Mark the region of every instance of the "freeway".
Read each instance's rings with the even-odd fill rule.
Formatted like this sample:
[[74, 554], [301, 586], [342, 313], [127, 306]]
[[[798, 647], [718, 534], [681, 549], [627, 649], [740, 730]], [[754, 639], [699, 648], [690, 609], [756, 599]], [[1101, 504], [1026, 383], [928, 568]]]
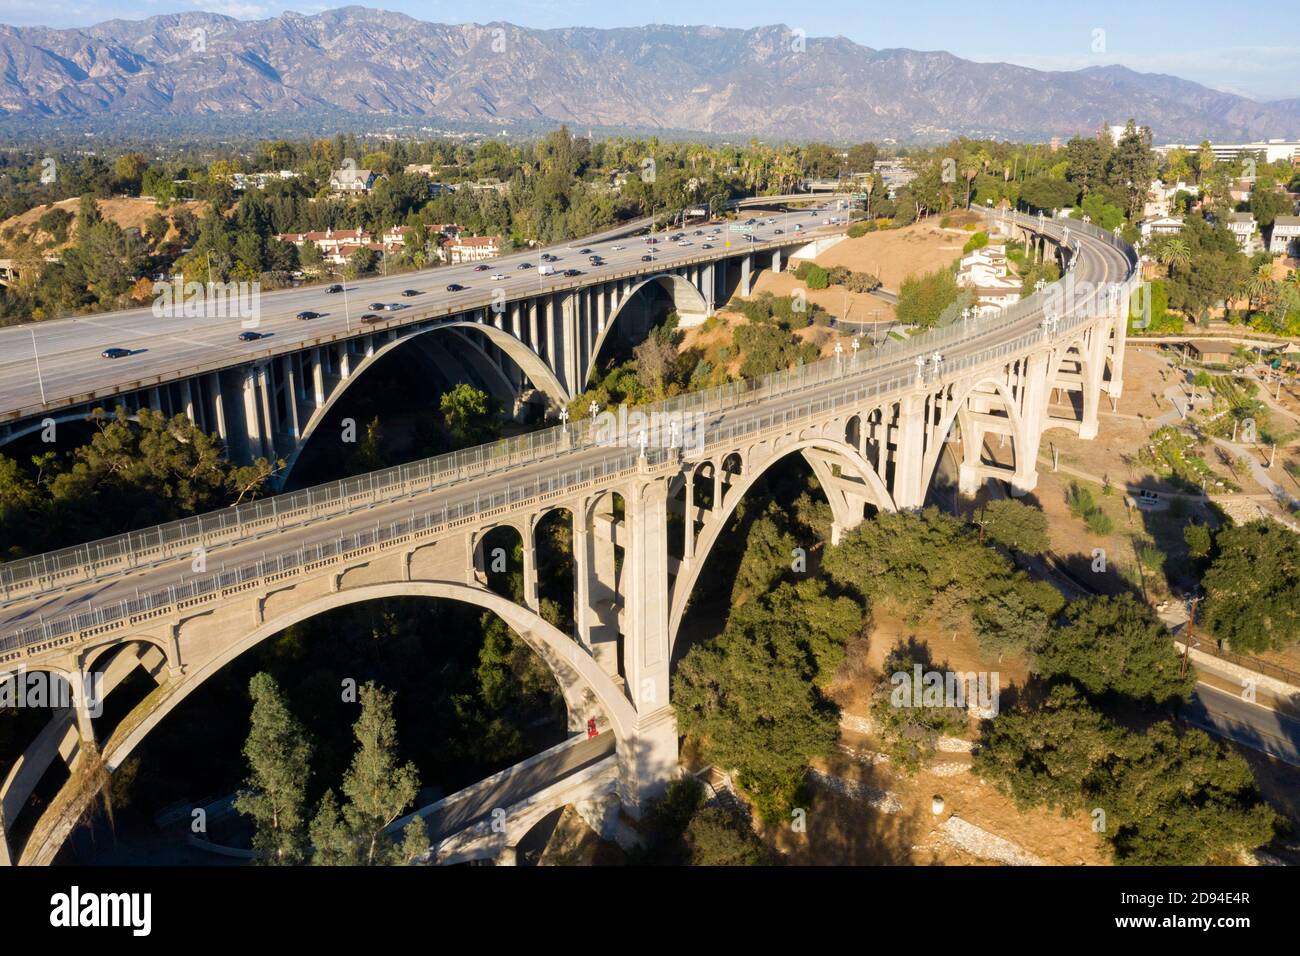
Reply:
[[[437, 515], [458, 517], [500, 505], [501, 496], [517, 501], [529, 489], [573, 480], [572, 476], [611, 475], [635, 466], [637, 450], [598, 444], [575, 426], [572, 446], [529, 459], [501, 459], [499, 465], [465, 477], [453, 471], [449, 480], [377, 501], [362, 494], [366, 504], [321, 518], [313, 511], [268, 535], [266, 526], [207, 549], [208, 581], [233, 570], [282, 561], [304, 562], [342, 537], [375, 534], [409, 520], [436, 523]], [[786, 419], [824, 413], [831, 404], [858, 396], [890, 393], [914, 386], [916, 352], [929, 350], [933, 338], [920, 337], [875, 359], [869, 352], [861, 361], [828, 359], [769, 380], [794, 383], [782, 389], [751, 384], [737, 390], [687, 396], [705, 417], [704, 448], [733, 447], [737, 434], [748, 434]], [[45, 584], [0, 606], [0, 651], [28, 644], [54, 633], [66, 633], [74, 616], [91, 612], [96, 623], [121, 616], [118, 609], [106, 618], [105, 608], [120, 608], [151, 594], [163, 599], [170, 589], [196, 586], [191, 564], [191, 542], [144, 567], [122, 568], [94, 576], [95, 544], [89, 546], [85, 577]], [[981, 322], [967, 335], [959, 323], [940, 332], [952, 340], [945, 346], [944, 369], [954, 372], [1041, 340], [1043, 315], [1036, 300], [1000, 319]], [[1128, 258], [1117, 246], [1077, 228], [1071, 240], [1077, 252], [1069, 273], [1078, 281], [1100, 285], [1124, 281], [1131, 268]], [[19, 564], [29, 568], [45, 563], [40, 559], [0, 565], [0, 582], [13, 584]], [[304, 491], [269, 500], [301, 501]], [[364, 490], [366, 476], [349, 483]], [[63, 631], [51, 631], [52, 623], [62, 621]], [[286, 503], [280, 513], [297, 510]]]
[[[568, 288], [595, 278], [650, 266], [641, 257], [652, 253], [658, 269], [727, 251], [734, 253], [738, 246], [790, 240], [797, 223], [804, 234], [825, 228], [821, 221], [833, 214], [806, 209], [790, 210], [757, 219], [752, 243], [723, 226], [683, 227], [689, 246], [667, 241], [668, 232], [658, 232], [655, 246], [623, 234], [633, 223], [562, 246], [516, 252], [482, 262], [446, 266], [346, 282], [342, 293], [328, 294], [325, 283], [264, 293], [258, 297], [260, 315], [255, 330], [264, 337], [255, 341], [239, 341], [239, 333], [246, 330], [239, 314], [223, 317], [154, 315], [151, 307], [44, 321], [0, 329], [0, 419], [76, 403], [78, 397], [167, 380], [186, 369], [232, 366], [361, 330], [359, 319], [374, 304], [395, 305], [396, 309], [379, 313], [386, 320], [397, 322], [481, 307], [498, 288], [510, 299]], [[544, 251], [557, 256], [554, 275], [542, 276], [538, 268]], [[109, 348], [129, 349], [130, 355], [114, 359], [100, 357]], [[584, 248], [605, 259], [603, 266], [591, 266]], [[584, 274], [577, 280], [562, 275], [564, 269], [577, 268]], [[304, 310], [321, 313], [312, 321], [294, 318]], [[449, 284], [464, 288], [448, 292]]]

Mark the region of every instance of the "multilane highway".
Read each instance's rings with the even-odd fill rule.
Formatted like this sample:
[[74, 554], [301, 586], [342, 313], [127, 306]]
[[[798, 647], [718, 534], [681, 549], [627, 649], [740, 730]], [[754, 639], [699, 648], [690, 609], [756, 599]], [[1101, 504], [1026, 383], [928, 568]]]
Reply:
[[[460, 264], [346, 282], [342, 293], [328, 294], [326, 283], [260, 294], [256, 341], [240, 342], [241, 316], [216, 317], [154, 316], [152, 307], [39, 322], [0, 329], [0, 418], [37, 414], [43, 405], [71, 404], [80, 396], [169, 376], [188, 368], [238, 365], [265, 354], [287, 352], [311, 341], [365, 329], [360, 320], [373, 303], [397, 304], [398, 310], [378, 312], [384, 326], [431, 313], [453, 313], [482, 305], [495, 290], [502, 290], [507, 300], [563, 288], [622, 271], [651, 266], [641, 258], [653, 254], [655, 268], [669, 269], [681, 261], [817, 231], [832, 212], [804, 209], [756, 217], [753, 242], [723, 226], [683, 227], [688, 246], [667, 241], [668, 231], [659, 232], [653, 245], [624, 232], [645, 227], [640, 221], [562, 246], [516, 252], [479, 263]], [[130, 349], [131, 355], [111, 360], [100, 356], [108, 348]], [[294, 317], [305, 310], [321, 313], [317, 319], [300, 320]], [[581, 278], [564, 277], [564, 269], [580, 269]], [[556, 274], [541, 275], [540, 265], [553, 265]], [[555, 263], [542, 263], [542, 252], [559, 257]], [[590, 254], [600, 255], [605, 264], [591, 266]], [[202, 281], [203, 276], [185, 276], [186, 281]], [[419, 295], [403, 297], [404, 290], [416, 290]], [[446, 291], [452, 284], [465, 287], [458, 291]]]

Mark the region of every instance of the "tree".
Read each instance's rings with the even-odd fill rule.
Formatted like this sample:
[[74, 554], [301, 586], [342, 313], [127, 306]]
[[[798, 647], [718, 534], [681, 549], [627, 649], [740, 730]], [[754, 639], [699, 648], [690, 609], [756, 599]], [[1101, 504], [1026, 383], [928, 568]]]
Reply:
[[885, 678], [876, 685], [869, 706], [873, 727], [880, 740], [883, 751], [899, 766], [909, 773], [916, 772], [934, 757], [940, 736], [964, 731], [968, 724], [966, 711], [945, 700], [931, 702], [913, 685], [918, 666], [922, 675], [937, 671], [946, 674], [948, 665], [934, 666], [927, 646], [910, 639], [896, 645], [885, 658], [882, 668]]
[[1300, 536], [1272, 520], [1260, 519], [1245, 524], [1221, 528], [1214, 537], [1214, 555], [1202, 581], [1206, 594], [1202, 609], [1202, 622], [1216, 637], [1228, 641], [1235, 650], [1261, 651], [1284, 648], [1300, 641]]
[[419, 789], [416, 767], [410, 763], [398, 765], [396, 724], [392, 711], [393, 698], [371, 681], [360, 689], [361, 713], [353, 729], [359, 746], [340, 789], [348, 801], [340, 807], [332, 790], [327, 792], [311, 827], [311, 835], [322, 864], [379, 865], [403, 862], [404, 847], [410, 848], [409, 834], [404, 834], [401, 845], [384, 831], [412, 804]]
[[494, 414], [491, 401], [486, 393], [466, 383], [460, 383], [440, 398], [440, 409], [454, 449], [482, 444], [495, 438], [499, 430], [499, 425]]
[[1054, 623], [1065, 603], [1059, 592], [1048, 582], [1033, 580], [1018, 571], [1006, 587], [990, 587], [990, 593], [970, 611], [972, 627], [982, 650], [1000, 660], [1004, 654], [1037, 650], [1048, 640]]
[[990, 503], [981, 513], [980, 523], [984, 531], [992, 540], [1012, 550], [1028, 555], [1038, 555], [1048, 550], [1050, 546], [1046, 515], [1041, 511], [1015, 499], [1000, 499]]
[[247, 788], [238, 793], [234, 802], [236, 811], [251, 817], [255, 828], [252, 846], [262, 860], [279, 865], [291, 865], [303, 861], [306, 851], [306, 789], [312, 748], [301, 725], [291, 714], [276, 682], [268, 673], [260, 672], [251, 679], [249, 689], [253, 702], [250, 731], [243, 750], [250, 767]]
[[[819, 637], [805, 613], [791, 613], [819, 599], [813, 590], [796, 592], [785, 584], [772, 597], [773, 604], [753, 600], [734, 612], [721, 636], [692, 648], [681, 661], [673, 678], [673, 703], [680, 731], [698, 741], [709, 761], [737, 772], [738, 783], [750, 794], [765, 820], [784, 818], [801, 788], [809, 759], [830, 753], [838, 736], [838, 709], [822, 695], [817, 685], [829, 658], [819, 642], [847, 640], [842, 604], [837, 613], [816, 616], [822, 623]], [[853, 615], [860, 627], [861, 614]]]
[[1168, 721], [1158, 721], [1139, 734], [1123, 729], [1088, 705], [1075, 686], [1056, 685], [1039, 708], [1002, 712], [985, 727], [974, 756], [972, 771], [1012, 797], [1020, 808], [1043, 806], [1069, 813], [1084, 811], [1094, 815], [1119, 864], [1198, 865], [1230, 862], [1238, 852], [1260, 846], [1271, 840], [1278, 817], [1261, 800], [1248, 764], [1195, 727], [1177, 733]]
[[1130, 595], [1091, 597], [1073, 602], [1067, 610], [1068, 625], [1052, 632], [1036, 655], [1035, 670], [1044, 677], [1069, 677], [1090, 693], [1097, 696], [1113, 694], [1161, 706], [1175, 705], [1190, 698], [1195, 681], [1194, 674], [1180, 675], [1181, 661], [1168, 632], [1147, 605], [1138, 602]]

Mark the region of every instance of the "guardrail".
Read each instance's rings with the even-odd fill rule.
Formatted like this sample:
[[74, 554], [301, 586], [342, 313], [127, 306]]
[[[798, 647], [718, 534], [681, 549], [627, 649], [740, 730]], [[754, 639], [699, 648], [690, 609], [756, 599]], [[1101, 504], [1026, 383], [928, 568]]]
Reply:
[[[53, 406], [69, 408], [210, 373], [254, 361], [262, 361], [307, 349], [432, 320], [445, 319], [491, 307], [494, 303], [493, 295], [471, 296], [460, 304], [411, 309], [381, 324], [358, 327], [242, 354], [234, 362], [224, 359], [196, 364], [86, 392], [76, 392], [46, 401], [0, 412], [0, 422], [15, 422], [47, 411]], [[754, 243], [744, 249], [718, 250], [702, 255], [692, 252], [665, 262], [653, 263], [660, 270], [712, 262], [742, 253], [804, 243], [817, 231], [839, 232], [847, 228], [848, 222], [832, 227], [818, 226], [805, 232], [795, 233]], [[517, 298], [524, 299], [574, 290], [592, 284], [589, 275], [581, 278], [557, 276], [547, 287]], [[579, 240], [535, 249], [539, 253], [548, 248], [568, 248], [581, 241], [599, 242], [618, 235], [640, 232], [649, 217]], [[597, 276], [601, 282], [641, 276], [652, 270], [634, 268]], [[774, 196], [729, 201], [728, 208], [743, 208], [742, 204], [763, 201], [797, 201], [798, 197]], [[433, 274], [419, 271], [406, 274], [413, 281]]]
[[[0, 566], [0, 586], [7, 600], [193, 555], [194, 549], [249, 541], [269, 532], [366, 510], [520, 467], [600, 447], [593, 420], [561, 426], [234, 507]], [[204, 599], [251, 582], [414, 535], [424, 536], [482, 514], [634, 471], [642, 454], [638, 449], [616, 449], [576, 467], [518, 482], [507, 481], [504, 491], [460, 497], [406, 518], [324, 542], [284, 549], [281, 553], [139, 594], [136, 598], [26, 625], [0, 641], [2, 653], [157, 612], [162, 608]], [[733, 444], [737, 438], [915, 386], [918, 373], [906, 371], [872, 383], [864, 380], [953, 339], [951, 327], [881, 347], [860, 368], [856, 359], [833, 358], [640, 407], [637, 411], [668, 416], [707, 416], [753, 407], [755, 411], [734, 422], [705, 422], [702, 448]], [[1048, 331], [1035, 328], [1005, 343], [942, 362], [942, 374], [953, 374], [1000, 359], [1043, 340]], [[1041, 297], [1037, 293], [980, 325], [982, 335], [1034, 318]], [[838, 381], [843, 387], [809, 401], [764, 414], [756, 406]], [[1056, 332], [1068, 331], [1092, 318], [1101, 289], [1097, 288], [1062, 320]], [[648, 466], [657, 467], [676, 455], [676, 449], [649, 448], [643, 453]], [[1131, 286], [1136, 277], [1132, 272], [1122, 285]]]

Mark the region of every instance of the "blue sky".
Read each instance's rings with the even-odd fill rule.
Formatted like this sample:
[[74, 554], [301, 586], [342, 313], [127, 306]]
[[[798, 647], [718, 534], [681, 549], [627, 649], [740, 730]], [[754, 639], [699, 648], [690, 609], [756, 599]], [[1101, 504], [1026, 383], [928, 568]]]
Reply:
[[[1032, 0], [1009, 3], [973, 3], [968, 0], [815, 0], [795, 5], [786, 0], [715, 0], [712, 4], [689, 0], [629, 3], [624, 0], [482, 0], [474, 4], [388, 0], [367, 3], [433, 22], [506, 21], [532, 27], [633, 26], [649, 22], [744, 27], [781, 22], [805, 30], [808, 36], [843, 35], [866, 46], [947, 50], [965, 58], [984, 61], [1002, 60], [1042, 69], [1076, 69], [1095, 64], [1119, 63], [1141, 71], [1172, 74], [1258, 99], [1300, 97], [1300, 33], [1289, 5], [1257, 0], [1184, 0], [1176, 3], [1152, 0]], [[0, 22], [19, 25], [82, 26], [117, 17], [136, 19], [156, 14], [202, 9], [246, 19], [264, 18], [291, 9], [305, 14], [345, 4], [338, 2], [259, 0], [0, 0]]]

